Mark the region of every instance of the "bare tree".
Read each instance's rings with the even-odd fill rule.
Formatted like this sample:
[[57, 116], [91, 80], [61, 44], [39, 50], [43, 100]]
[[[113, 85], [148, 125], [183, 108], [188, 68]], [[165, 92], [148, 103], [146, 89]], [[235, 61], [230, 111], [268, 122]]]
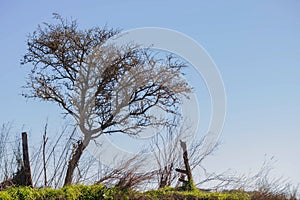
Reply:
[[145, 127], [163, 125], [169, 122], [151, 114], [150, 110], [155, 107], [160, 109], [172, 115], [178, 114], [175, 108], [180, 102], [180, 96], [188, 93], [192, 90], [182, 78], [180, 69], [184, 65], [171, 55], [164, 58], [158, 56], [149, 49], [143, 49], [133, 43], [126, 46], [119, 46], [109, 45], [104, 43], [119, 32], [115, 30], [104, 28], [93, 28], [81, 31], [74, 20], [65, 20], [58, 15], [53, 16], [60, 22], [56, 24], [44, 23], [44, 27], [40, 26], [32, 34], [28, 36], [27, 51], [20, 64], [33, 64], [32, 70], [29, 75], [26, 87], [30, 90], [23, 94], [28, 98], [35, 98], [56, 103], [69, 115], [74, 118], [83, 135], [81, 139], [77, 141], [74, 151], [69, 161], [64, 184], [71, 184], [74, 171], [85, 149], [90, 141], [104, 134], [109, 134], [117, 132], [136, 136]]

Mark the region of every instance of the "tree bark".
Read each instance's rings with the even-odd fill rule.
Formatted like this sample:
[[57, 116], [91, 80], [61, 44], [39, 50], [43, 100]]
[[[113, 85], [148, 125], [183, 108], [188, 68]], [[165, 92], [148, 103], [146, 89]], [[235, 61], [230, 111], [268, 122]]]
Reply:
[[64, 186], [72, 184], [72, 181], [75, 169], [77, 166], [85, 148], [86, 148], [89, 143], [91, 139], [90, 137], [85, 137], [83, 141], [81, 140], [77, 141], [77, 145], [75, 149], [75, 152], [73, 153], [71, 158], [68, 163], [68, 167], [64, 183]]

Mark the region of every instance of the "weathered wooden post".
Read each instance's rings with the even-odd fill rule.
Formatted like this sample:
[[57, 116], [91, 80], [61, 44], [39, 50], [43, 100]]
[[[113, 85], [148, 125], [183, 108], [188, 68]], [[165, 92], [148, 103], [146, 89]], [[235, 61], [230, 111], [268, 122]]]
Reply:
[[[182, 169], [176, 168], [175, 170], [180, 173], [181, 173], [181, 176], [178, 181], [182, 182], [185, 187], [186, 190], [192, 190], [193, 186], [193, 181], [191, 169], [189, 164], [188, 153], [186, 145], [186, 142], [184, 142], [180, 140], [180, 144], [183, 151], [183, 157], [185, 168], [186, 169]], [[185, 175], [187, 176], [187, 180], [185, 180]]]
[[26, 132], [22, 132], [22, 148], [23, 156], [21, 168], [15, 173], [11, 179], [8, 179], [0, 183], [0, 189], [5, 189], [15, 185], [18, 186], [33, 186], [31, 172], [29, 156], [28, 142], [27, 138], [27, 134]]
[[22, 132], [22, 142], [23, 160], [23, 166], [22, 183], [20, 185], [26, 186], [30, 186], [34, 185], [32, 183], [31, 169], [30, 167], [29, 152], [28, 143], [27, 134], [26, 132]]

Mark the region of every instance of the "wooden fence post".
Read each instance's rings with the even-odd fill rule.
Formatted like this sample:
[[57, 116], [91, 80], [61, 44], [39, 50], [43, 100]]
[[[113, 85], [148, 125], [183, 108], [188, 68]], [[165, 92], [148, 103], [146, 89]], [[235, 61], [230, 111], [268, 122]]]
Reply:
[[34, 185], [32, 183], [31, 169], [30, 167], [29, 152], [28, 143], [27, 134], [26, 132], [22, 132], [22, 141], [23, 159], [23, 163], [24, 167], [23, 170], [22, 185], [26, 186], [30, 186]]
[[[183, 183], [184, 186], [185, 184], [185, 189], [187, 190], [191, 190], [193, 187], [193, 181], [191, 169], [189, 164], [188, 153], [186, 145], [186, 142], [184, 142], [180, 140], [180, 144], [183, 151], [183, 157], [185, 168], [186, 169], [182, 169], [176, 168], [175, 170], [181, 174], [180, 178], [178, 180]], [[185, 180], [185, 176], [187, 176], [187, 180]]]

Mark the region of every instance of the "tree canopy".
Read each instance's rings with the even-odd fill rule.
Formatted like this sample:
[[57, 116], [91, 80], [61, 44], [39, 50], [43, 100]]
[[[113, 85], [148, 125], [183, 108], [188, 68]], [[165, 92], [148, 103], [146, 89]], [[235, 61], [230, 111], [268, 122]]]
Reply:
[[35, 98], [56, 103], [69, 115], [73, 117], [83, 134], [83, 138], [78, 146], [78, 155], [73, 164], [78, 162], [83, 151], [90, 141], [104, 134], [110, 134], [116, 132], [134, 135], [138, 134], [143, 128], [150, 126], [167, 125], [167, 121], [149, 111], [153, 108], [159, 109], [170, 115], [179, 114], [177, 108], [180, 103], [181, 96], [186, 96], [192, 89], [182, 77], [181, 68], [185, 66], [176, 56], [169, 54], [162, 57], [149, 48], [142, 48], [137, 44], [130, 43], [125, 46], [120, 46], [107, 43], [108, 40], [117, 35], [120, 30], [96, 27], [83, 30], [79, 29], [77, 21], [64, 19], [58, 15], [53, 16], [59, 22], [55, 24], [45, 23], [39, 26], [33, 33], [28, 36], [27, 50], [20, 64], [28, 64], [32, 67], [25, 86], [26, 90], [23, 95], [28, 98]]

